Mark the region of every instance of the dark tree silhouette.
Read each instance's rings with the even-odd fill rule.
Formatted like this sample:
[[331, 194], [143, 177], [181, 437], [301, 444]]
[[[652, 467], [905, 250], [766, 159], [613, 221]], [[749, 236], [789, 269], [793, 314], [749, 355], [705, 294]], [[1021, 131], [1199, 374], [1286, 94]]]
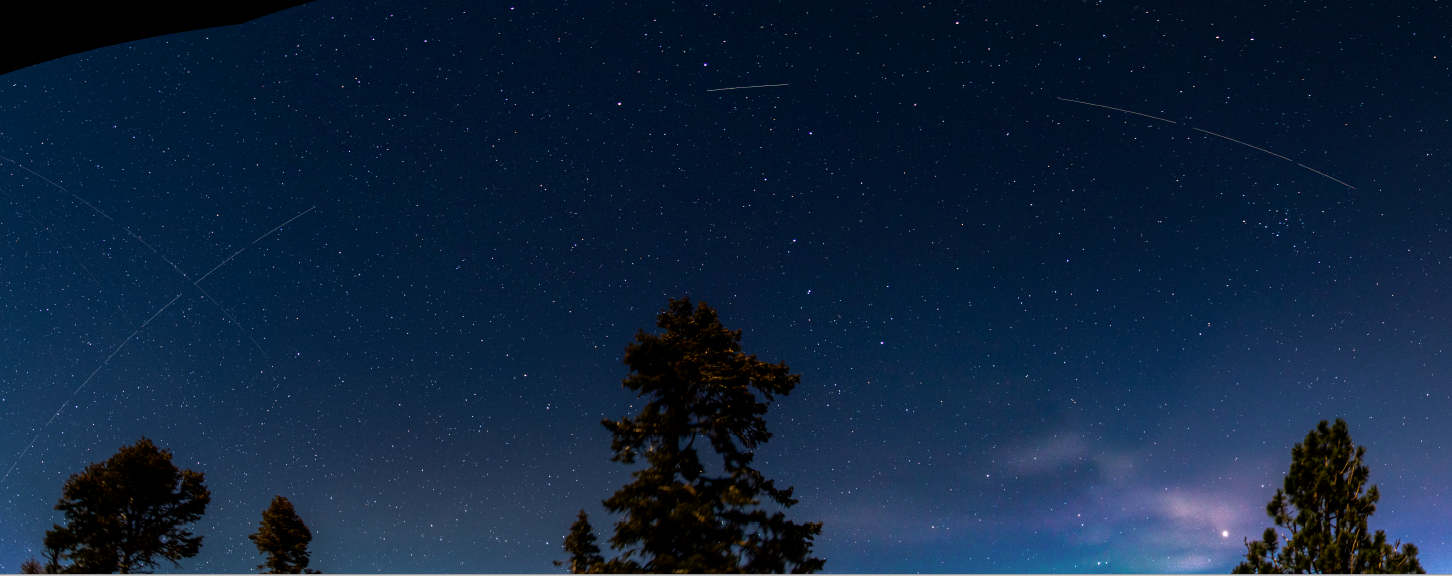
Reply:
[[65, 531], [58, 532], [53, 530], [46, 533], [43, 543], [44, 554], [46, 561], [43, 569], [43, 573], [58, 574], [66, 571], [61, 564], [63, 552], [74, 548], [74, 535]]
[[1324, 419], [1302, 442], [1293, 447], [1290, 471], [1266, 509], [1275, 524], [1290, 531], [1290, 537], [1283, 537], [1273, 528], [1266, 528], [1261, 541], [1247, 541], [1246, 561], [1236, 567], [1234, 573], [1425, 573], [1417, 558], [1417, 549], [1413, 544], [1387, 543], [1384, 530], [1369, 534], [1367, 519], [1373, 513], [1380, 494], [1374, 485], [1362, 492], [1370, 472], [1362, 462], [1365, 448], [1353, 444], [1344, 420], [1338, 418], [1332, 427]]
[[19, 568], [19, 573], [24, 574], [41, 574], [45, 573], [44, 567], [33, 557], [32, 557], [22, 562]]
[[[585, 511], [581, 510], [578, 514], [576, 522], [572, 523], [570, 532], [565, 541], [564, 548], [569, 555], [568, 566], [570, 573], [577, 574], [597, 573], [603, 570], [604, 562], [600, 554], [600, 549], [596, 543], [596, 538]], [[559, 566], [564, 565], [566, 561], [554, 561], [554, 565]]]
[[[800, 380], [784, 363], [768, 364], [740, 352], [740, 331], [730, 331], [721, 325], [714, 310], [704, 303], [693, 308], [689, 299], [671, 300], [669, 309], [658, 315], [657, 326], [667, 332], [659, 337], [640, 331], [624, 355], [632, 372], [623, 385], [648, 401], [635, 418], [601, 422], [612, 434], [613, 461], [632, 464], [642, 452], [650, 466], [632, 473], [634, 480], [603, 502], [607, 511], [623, 514], [609, 543], [620, 555], [598, 566], [601, 572], [702, 573], [745, 572], [814, 572], [823, 568], [824, 560], [810, 556], [813, 538], [821, 532], [821, 523], [792, 523], [779, 511], [770, 514], [759, 507], [762, 494], [781, 509], [795, 505], [791, 488], [779, 489], [751, 466], [754, 448], [770, 439], [763, 417], [775, 395], [788, 395]], [[722, 476], [705, 476], [696, 441], [706, 442], [723, 459]], [[587, 526], [581, 517], [575, 527]], [[588, 550], [578, 546], [571, 554]]]
[[50, 572], [91, 573], [138, 572], [155, 567], [157, 556], [180, 566], [177, 560], [195, 556], [200, 550], [202, 539], [183, 527], [201, 518], [210, 499], [210, 493], [203, 484], [204, 474], [188, 470], [180, 470], [173, 464], [171, 451], [158, 450], [151, 440], [143, 437], [134, 446], [124, 446], [106, 462], [89, 464], [83, 473], [70, 475], [56, 509], [64, 512], [66, 524], [47, 531], [44, 542], [48, 558], [46, 569]]
[[247, 537], [254, 542], [260, 553], [267, 555], [265, 562], [256, 567], [264, 573], [283, 574], [318, 573], [307, 569], [310, 561], [308, 547], [313, 535], [297, 513], [288, 498], [277, 495], [272, 501], [268, 509], [264, 511], [258, 532]]

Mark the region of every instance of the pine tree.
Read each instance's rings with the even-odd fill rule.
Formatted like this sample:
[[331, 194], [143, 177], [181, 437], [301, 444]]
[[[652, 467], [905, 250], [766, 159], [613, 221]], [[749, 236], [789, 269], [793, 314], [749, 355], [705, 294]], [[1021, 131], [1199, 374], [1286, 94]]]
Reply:
[[44, 543], [48, 558], [46, 572], [129, 573], [154, 568], [158, 556], [179, 567], [178, 559], [194, 557], [199, 551], [203, 539], [183, 527], [200, 519], [210, 499], [210, 493], [203, 483], [204, 474], [188, 470], [180, 470], [173, 464], [171, 451], [158, 450], [151, 440], [143, 437], [134, 446], [124, 446], [106, 462], [89, 464], [83, 473], [70, 475], [56, 509], [64, 512], [67, 524], [47, 531]]
[[1332, 427], [1324, 420], [1300, 443], [1293, 446], [1291, 470], [1265, 510], [1275, 524], [1290, 531], [1290, 537], [1283, 537], [1273, 528], [1267, 528], [1260, 541], [1247, 541], [1246, 561], [1235, 567], [1235, 573], [1425, 573], [1417, 558], [1418, 550], [1413, 544], [1387, 543], [1384, 531], [1368, 532], [1367, 519], [1375, 510], [1380, 493], [1374, 485], [1362, 492], [1370, 473], [1362, 461], [1365, 448], [1353, 445], [1345, 420], [1338, 418]]
[[[671, 300], [669, 309], [658, 316], [657, 326], [667, 332], [659, 336], [640, 332], [626, 350], [625, 363], [633, 370], [623, 386], [649, 399], [635, 418], [601, 422], [612, 434], [613, 461], [631, 464], [643, 453], [650, 466], [632, 473], [634, 480], [603, 502], [608, 511], [623, 514], [609, 543], [620, 555], [600, 565], [601, 572], [702, 573], [747, 572], [817, 572], [825, 560], [809, 556], [814, 537], [821, 533], [821, 523], [793, 523], [782, 512], [761, 510], [762, 496], [783, 509], [795, 504], [791, 488], [779, 489], [751, 466], [754, 449], [771, 438], [762, 416], [776, 395], [788, 395], [801, 379], [783, 363], [769, 364], [740, 352], [741, 331], [729, 331], [720, 324], [715, 310], [703, 303], [693, 309], [689, 299]], [[707, 443], [722, 460], [722, 476], [705, 476], [696, 441]]]
[[310, 561], [308, 547], [313, 535], [297, 513], [288, 498], [276, 495], [268, 509], [264, 511], [258, 532], [247, 537], [254, 542], [260, 553], [267, 555], [265, 562], [256, 567], [264, 573], [283, 574], [318, 573], [307, 569]]
[[[579, 513], [576, 520], [571, 526], [571, 530], [564, 543], [565, 551], [571, 555], [568, 561], [570, 573], [577, 574], [600, 573], [603, 569], [604, 563], [586, 512], [582, 509]], [[554, 565], [559, 566], [566, 564], [561, 561], [554, 561]]]

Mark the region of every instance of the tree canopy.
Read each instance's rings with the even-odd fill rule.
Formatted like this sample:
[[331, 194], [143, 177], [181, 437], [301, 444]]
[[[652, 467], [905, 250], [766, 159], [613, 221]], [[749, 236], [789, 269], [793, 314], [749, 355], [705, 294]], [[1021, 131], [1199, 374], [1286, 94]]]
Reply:
[[264, 563], [256, 567], [264, 573], [277, 574], [317, 573], [307, 569], [310, 559], [307, 547], [312, 538], [311, 531], [297, 514], [291, 502], [285, 497], [277, 495], [272, 501], [268, 509], [264, 511], [258, 532], [247, 537], [254, 542], [260, 553], [266, 556]]
[[1417, 558], [1417, 549], [1413, 544], [1387, 543], [1384, 531], [1368, 532], [1367, 519], [1375, 510], [1380, 495], [1375, 485], [1363, 491], [1370, 471], [1362, 462], [1366, 448], [1353, 445], [1345, 420], [1338, 418], [1332, 427], [1324, 420], [1293, 448], [1290, 471], [1266, 509], [1276, 525], [1290, 531], [1289, 537], [1282, 536], [1275, 528], [1267, 528], [1260, 541], [1247, 541], [1246, 561], [1235, 567], [1235, 573], [1425, 573]]
[[203, 537], [194, 535], [185, 526], [201, 518], [211, 498], [202, 473], [178, 469], [172, 462], [172, 452], [159, 449], [144, 436], [135, 445], [123, 447], [105, 462], [89, 464], [82, 473], [70, 475], [55, 509], [65, 512], [66, 525], [47, 530], [44, 541], [47, 559], [46, 571], [52, 573], [133, 573], [155, 568], [158, 556], [180, 566], [177, 560], [194, 556], [199, 552]]
[[[783, 509], [795, 504], [791, 488], [781, 489], [751, 466], [754, 449], [770, 439], [763, 417], [775, 395], [787, 396], [801, 380], [783, 363], [769, 364], [740, 352], [741, 330], [731, 331], [722, 326], [715, 311], [704, 303], [694, 307], [688, 299], [671, 300], [669, 309], [658, 315], [657, 326], [666, 332], [657, 336], [640, 331], [626, 349], [624, 361], [632, 371], [622, 385], [647, 401], [636, 417], [601, 421], [612, 434], [613, 461], [630, 464], [643, 453], [650, 466], [632, 473], [634, 480], [602, 503], [608, 511], [623, 515], [608, 543], [621, 554], [607, 562], [599, 558], [584, 511], [577, 519], [567, 543], [572, 570], [589, 572], [714, 573], [816, 572], [823, 567], [824, 560], [810, 556], [813, 538], [821, 532], [821, 523], [793, 523], [780, 510], [770, 513], [760, 507], [763, 497]], [[696, 441], [706, 443], [722, 460], [722, 475], [706, 476]]]

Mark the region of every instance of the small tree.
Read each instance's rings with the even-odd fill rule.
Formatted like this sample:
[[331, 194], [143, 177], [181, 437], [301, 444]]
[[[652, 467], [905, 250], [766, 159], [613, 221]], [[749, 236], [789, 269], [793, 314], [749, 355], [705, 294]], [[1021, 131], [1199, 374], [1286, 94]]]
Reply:
[[[634, 480], [603, 502], [609, 512], [624, 514], [609, 542], [621, 555], [602, 564], [589, 552], [588, 525], [583, 514], [573, 527], [572, 568], [606, 572], [697, 573], [750, 572], [814, 572], [821, 569], [825, 560], [809, 556], [814, 536], [821, 533], [821, 523], [792, 523], [780, 511], [770, 514], [758, 507], [763, 494], [782, 509], [795, 504], [791, 488], [779, 489], [751, 466], [754, 449], [771, 437], [762, 418], [775, 395], [788, 395], [800, 380], [784, 363], [771, 365], [740, 352], [741, 331], [729, 331], [720, 324], [715, 310], [703, 303], [693, 309], [690, 299], [681, 299], [659, 314], [657, 326], [667, 332], [659, 337], [640, 331], [626, 350], [625, 363], [633, 370], [623, 386], [649, 399], [635, 418], [601, 422], [613, 434], [614, 461], [630, 464], [643, 452], [650, 466], [632, 473]], [[723, 476], [706, 477], [695, 442], [705, 440], [723, 460]]]
[[312, 538], [311, 532], [299, 516], [288, 499], [279, 495], [274, 497], [268, 509], [264, 511], [258, 532], [247, 537], [254, 542], [260, 553], [267, 555], [265, 562], [256, 567], [264, 573], [283, 574], [317, 573], [307, 569], [310, 559], [307, 547]]
[[1276, 525], [1289, 530], [1291, 536], [1283, 537], [1273, 528], [1266, 528], [1261, 541], [1247, 541], [1246, 561], [1235, 567], [1235, 573], [1425, 573], [1417, 558], [1418, 550], [1413, 544], [1387, 543], [1384, 530], [1369, 534], [1367, 519], [1375, 510], [1380, 493], [1374, 485], [1362, 492], [1370, 472], [1362, 462], [1365, 448], [1353, 444], [1344, 420], [1338, 418], [1332, 427], [1324, 419], [1302, 442], [1293, 447], [1290, 471], [1266, 509]]
[[[564, 543], [564, 549], [571, 555], [567, 565], [570, 573], [575, 574], [597, 573], [603, 570], [604, 563], [586, 512], [582, 509], [579, 513], [576, 521], [572, 523], [570, 532]], [[565, 565], [564, 561], [554, 561], [555, 566]]]
[[48, 559], [46, 572], [128, 573], [156, 567], [155, 557], [163, 558], [180, 567], [177, 560], [196, 556], [203, 540], [183, 527], [201, 518], [210, 499], [210, 493], [203, 484], [204, 474], [188, 470], [180, 470], [173, 464], [171, 451], [158, 450], [151, 440], [144, 437], [133, 446], [124, 446], [106, 462], [89, 464], [83, 473], [70, 475], [56, 509], [65, 512], [66, 524], [47, 531], [44, 542]]
[[45, 572], [44, 567], [33, 557], [32, 557], [22, 562], [19, 568], [19, 573], [24, 574], [44, 574]]

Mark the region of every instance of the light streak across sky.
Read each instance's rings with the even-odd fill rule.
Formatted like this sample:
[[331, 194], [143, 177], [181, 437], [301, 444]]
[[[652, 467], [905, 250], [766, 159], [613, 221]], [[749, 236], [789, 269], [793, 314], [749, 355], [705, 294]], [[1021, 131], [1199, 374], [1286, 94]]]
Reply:
[[[1301, 167], [1352, 189], [1356, 188], [1329, 175], [1293, 160], [1287, 157], [1233, 138], [1198, 128], [1186, 126], [1194, 130], [1233, 142], [1277, 157], [1296, 164]], [[1088, 102], [1058, 97], [1059, 100], [1124, 112], [1174, 124], [1181, 124], [1177, 122], [1125, 109]]]
[[732, 90], [743, 89], [756, 88], [771, 87], [786, 86], [789, 84], [773, 84], [771, 85], [765, 85], [743, 86], [722, 88], [714, 89], [710, 89], [706, 90], [707, 92], [716, 91]]

